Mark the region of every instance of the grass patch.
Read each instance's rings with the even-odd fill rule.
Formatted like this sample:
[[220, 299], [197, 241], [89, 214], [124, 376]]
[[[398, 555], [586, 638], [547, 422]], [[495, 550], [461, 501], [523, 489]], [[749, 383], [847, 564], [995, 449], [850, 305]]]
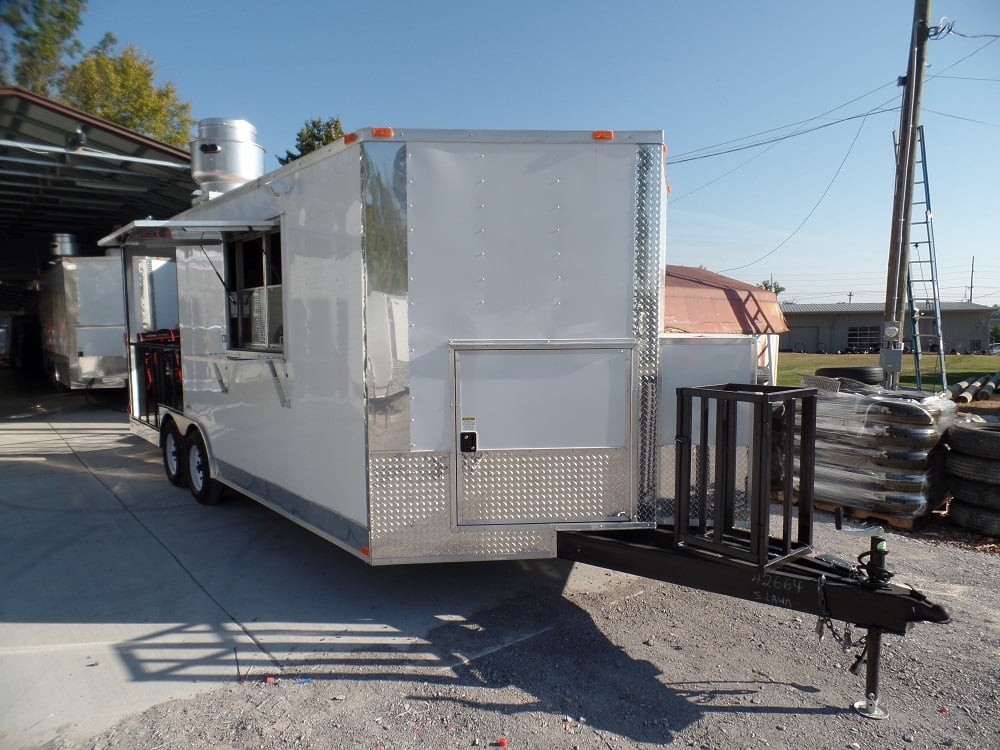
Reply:
[[[818, 368], [825, 367], [879, 366], [879, 355], [804, 354], [781, 351], [778, 356], [778, 386], [797, 386], [801, 384], [800, 375], [813, 375]], [[946, 372], [948, 385], [984, 374], [992, 374], [1000, 371], [1000, 356], [970, 355], [947, 355], [946, 360]], [[923, 389], [932, 391], [941, 389], [940, 369], [938, 355], [924, 354], [921, 370]], [[902, 371], [900, 375], [900, 385], [909, 388], [916, 388], [915, 365], [913, 355], [904, 355]]]

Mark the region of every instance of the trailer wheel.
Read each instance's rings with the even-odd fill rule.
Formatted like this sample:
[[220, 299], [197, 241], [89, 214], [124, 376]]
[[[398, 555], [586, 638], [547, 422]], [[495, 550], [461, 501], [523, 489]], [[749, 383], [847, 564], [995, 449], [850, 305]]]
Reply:
[[212, 478], [208, 454], [204, 441], [196, 429], [189, 433], [185, 441], [185, 465], [189, 489], [198, 503], [206, 505], [215, 505], [221, 500], [223, 486], [219, 482]]
[[1000, 538], [1000, 511], [986, 509], [973, 505], [968, 505], [958, 502], [952, 501], [949, 510], [949, 517], [953, 523], [965, 529], [985, 535]]
[[168, 419], [161, 432], [161, 451], [165, 473], [169, 481], [174, 485], [180, 487], [186, 487], [188, 479], [185, 471], [184, 462], [185, 451], [184, 446], [184, 441], [174, 421]]

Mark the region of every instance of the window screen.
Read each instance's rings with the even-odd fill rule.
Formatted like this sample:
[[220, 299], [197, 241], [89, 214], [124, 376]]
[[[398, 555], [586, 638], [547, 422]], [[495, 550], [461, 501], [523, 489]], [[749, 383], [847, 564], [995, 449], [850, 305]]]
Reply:
[[235, 237], [226, 242], [226, 270], [229, 299], [229, 334], [230, 348], [284, 351], [284, 338], [282, 296], [281, 232], [274, 231]]

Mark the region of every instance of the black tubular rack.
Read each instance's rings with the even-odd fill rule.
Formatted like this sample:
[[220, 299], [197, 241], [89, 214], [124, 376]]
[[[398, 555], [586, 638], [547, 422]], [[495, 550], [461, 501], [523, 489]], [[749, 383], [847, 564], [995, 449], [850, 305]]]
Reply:
[[[812, 544], [812, 528], [816, 389], [755, 385], [727, 384], [677, 389], [676, 459], [676, 544], [705, 549], [769, 568], [808, 553]], [[737, 515], [737, 498], [745, 496], [737, 482], [738, 435], [749, 432], [748, 483], [745, 494], [749, 512], [749, 528]], [[771, 492], [780, 486], [782, 503], [780, 532], [776, 538], [771, 532]], [[798, 492], [798, 524], [794, 525], [793, 500]], [[797, 488], [792, 484], [797, 457], [799, 466]], [[800, 426], [796, 426], [796, 412], [801, 411]]]

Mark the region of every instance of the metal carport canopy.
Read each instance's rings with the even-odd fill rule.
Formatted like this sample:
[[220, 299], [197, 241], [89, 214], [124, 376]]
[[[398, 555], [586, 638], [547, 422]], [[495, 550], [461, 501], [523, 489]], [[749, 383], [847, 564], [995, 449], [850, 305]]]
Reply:
[[74, 235], [82, 255], [97, 254], [97, 238], [137, 217], [168, 218], [188, 209], [197, 186], [191, 174], [189, 151], [174, 147], [17, 86], [0, 86], [0, 290], [11, 290], [37, 279], [52, 258], [53, 234]]

